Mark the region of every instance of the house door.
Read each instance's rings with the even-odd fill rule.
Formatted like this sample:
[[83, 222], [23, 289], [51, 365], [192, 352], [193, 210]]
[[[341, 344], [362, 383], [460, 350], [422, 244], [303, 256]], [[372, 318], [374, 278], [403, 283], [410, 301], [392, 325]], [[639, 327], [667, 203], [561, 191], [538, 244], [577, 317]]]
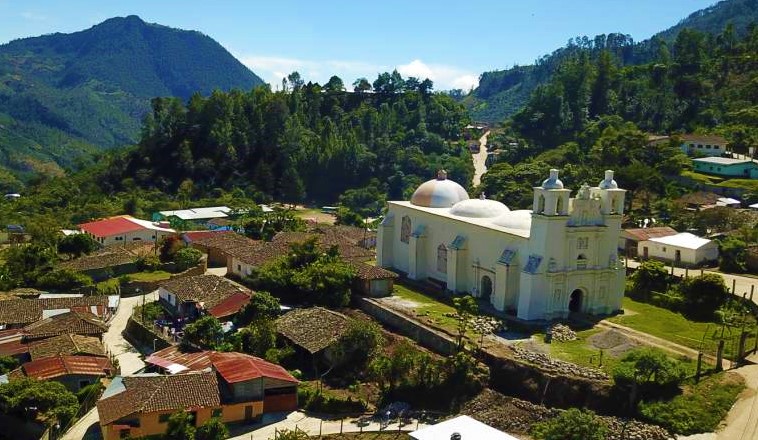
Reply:
[[648, 259], [648, 248], [649, 247], [645, 246], [643, 248], [643, 259]]
[[245, 420], [249, 420], [253, 419], [253, 406], [245, 406]]
[[676, 250], [675, 253], [675, 262], [678, 263], [681, 261], [681, 252], [680, 250]]
[[480, 290], [481, 298], [485, 300], [489, 301], [492, 293], [493, 288], [492, 281], [490, 277], [486, 275], [482, 277], [481, 282]]

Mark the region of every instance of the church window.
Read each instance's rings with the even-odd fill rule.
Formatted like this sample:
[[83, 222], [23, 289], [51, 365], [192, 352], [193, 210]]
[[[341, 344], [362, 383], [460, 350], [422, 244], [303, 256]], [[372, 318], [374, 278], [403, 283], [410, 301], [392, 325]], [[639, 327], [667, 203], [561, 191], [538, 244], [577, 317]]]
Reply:
[[444, 244], [440, 244], [437, 249], [437, 271], [443, 273], [447, 273], [447, 249]]
[[584, 254], [580, 254], [577, 258], [576, 263], [576, 268], [579, 269], [586, 269], [587, 267], [587, 259], [585, 255]]
[[405, 243], [409, 243], [410, 236], [412, 227], [411, 220], [409, 216], [404, 216], [402, 219], [401, 225], [400, 238], [401, 242]]
[[544, 213], [545, 209], [545, 199], [544, 195], [540, 195], [538, 199], [538, 207], [537, 209], [538, 213]]
[[581, 237], [577, 239], [577, 249], [579, 249], [583, 250], [588, 249], [588, 238], [586, 237]]
[[556, 210], [556, 214], [560, 215], [563, 211], [563, 199], [560, 197], [558, 197], [557, 202]]

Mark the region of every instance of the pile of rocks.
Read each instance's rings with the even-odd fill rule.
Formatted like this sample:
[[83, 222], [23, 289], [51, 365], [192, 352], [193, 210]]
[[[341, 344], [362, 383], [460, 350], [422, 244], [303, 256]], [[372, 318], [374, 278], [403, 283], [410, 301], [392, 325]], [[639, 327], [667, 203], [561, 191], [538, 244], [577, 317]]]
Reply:
[[517, 346], [512, 348], [517, 358], [533, 364], [546, 371], [558, 375], [581, 377], [594, 380], [608, 380], [609, 376], [604, 372], [598, 369], [583, 367], [572, 363], [554, 359], [546, 354], [527, 350]]
[[578, 339], [577, 335], [572, 329], [567, 326], [563, 324], [557, 323], [551, 327], [550, 331], [552, 334], [552, 340], [559, 342], [564, 342], [573, 341]]
[[658, 426], [648, 424], [631, 419], [625, 420], [614, 417], [601, 417], [608, 427], [608, 431], [607, 440], [667, 440], [677, 438], [671, 435], [664, 429]]

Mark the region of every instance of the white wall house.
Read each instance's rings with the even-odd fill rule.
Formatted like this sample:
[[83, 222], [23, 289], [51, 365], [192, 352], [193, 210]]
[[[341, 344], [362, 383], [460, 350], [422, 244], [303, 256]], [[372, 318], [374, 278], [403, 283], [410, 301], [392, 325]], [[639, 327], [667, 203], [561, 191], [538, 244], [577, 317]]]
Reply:
[[638, 257], [642, 259], [655, 259], [661, 261], [673, 263], [679, 266], [693, 266], [717, 260], [719, 255], [718, 246], [716, 242], [703, 238], [685, 232], [670, 236], [653, 238], [638, 243]]
[[466, 292], [488, 301], [498, 310], [515, 312], [520, 319], [531, 320], [565, 318], [571, 311], [595, 314], [608, 314], [620, 309], [624, 290], [625, 271], [618, 261], [617, 249], [626, 190], [619, 189], [610, 170], [597, 187], [582, 186], [574, 199], [559, 179], [557, 170], [551, 170], [550, 177], [535, 189], [532, 210], [511, 210], [499, 201], [470, 198], [461, 186], [447, 179], [445, 172], [420, 186], [409, 201], [389, 201], [388, 212], [378, 230], [377, 261], [379, 266], [403, 272], [411, 279], [430, 281], [454, 292]]
[[176, 234], [175, 230], [161, 226], [152, 222], [135, 218], [127, 215], [124, 215], [90, 222], [79, 225], [82, 232], [88, 234], [96, 241], [102, 245], [123, 244], [128, 242], [143, 241], [153, 242], [158, 241], [167, 236]]

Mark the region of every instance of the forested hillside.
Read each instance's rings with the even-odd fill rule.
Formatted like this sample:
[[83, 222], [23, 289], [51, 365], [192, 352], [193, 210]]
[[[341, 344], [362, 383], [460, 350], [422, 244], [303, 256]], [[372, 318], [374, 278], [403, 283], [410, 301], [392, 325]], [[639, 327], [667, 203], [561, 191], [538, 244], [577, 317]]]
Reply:
[[575, 56], [579, 53], [587, 53], [593, 61], [601, 51], [607, 50], [616, 55], [616, 62], [621, 65], [646, 64], [655, 59], [661, 40], [671, 44], [682, 29], [692, 29], [716, 35], [731, 22], [735, 33], [739, 37], [745, 35], [749, 24], [758, 20], [758, 0], [724, 0], [708, 8], [695, 12], [676, 25], [642, 42], [635, 43], [630, 36], [616, 33], [589, 38], [585, 36], [570, 39], [568, 45], [538, 59], [534, 65], [518, 66], [508, 69], [482, 73], [479, 86], [464, 98], [463, 102], [470, 111], [473, 119], [494, 122], [500, 122], [520, 110], [536, 87], [549, 81], [559, 65], [567, 59]]
[[0, 46], [0, 165], [11, 168], [17, 175], [42, 170], [54, 171], [58, 166], [71, 167], [80, 159], [90, 159], [93, 152], [104, 148], [127, 145], [137, 141], [142, 117], [150, 108], [149, 101], [156, 96], [174, 96], [186, 99], [197, 92], [207, 95], [214, 89], [229, 90], [236, 88], [247, 90], [264, 82], [212, 39], [197, 32], [185, 31], [147, 23], [135, 16], [110, 19], [87, 30], [70, 34], [55, 34], [17, 40]]
[[138, 147], [116, 161], [103, 178], [103, 187], [118, 190], [132, 187], [149, 188], [197, 196], [217, 188], [228, 189], [239, 186], [250, 194], [293, 202], [307, 200], [334, 202], [346, 189], [366, 187], [394, 198], [406, 197], [421, 181], [431, 178], [439, 168], [446, 168], [454, 180], [463, 183], [472, 181], [473, 168], [465, 143], [460, 137], [468, 119], [464, 108], [447, 95], [431, 93], [431, 81], [420, 82], [414, 78], [403, 79], [397, 72], [380, 74], [371, 90], [345, 92], [341, 79], [334, 77], [325, 85], [304, 83], [297, 74], [289, 75], [288, 90], [273, 92], [267, 88], [257, 88], [250, 91], [214, 92], [207, 98], [195, 94], [186, 105], [176, 98], [155, 98]]

